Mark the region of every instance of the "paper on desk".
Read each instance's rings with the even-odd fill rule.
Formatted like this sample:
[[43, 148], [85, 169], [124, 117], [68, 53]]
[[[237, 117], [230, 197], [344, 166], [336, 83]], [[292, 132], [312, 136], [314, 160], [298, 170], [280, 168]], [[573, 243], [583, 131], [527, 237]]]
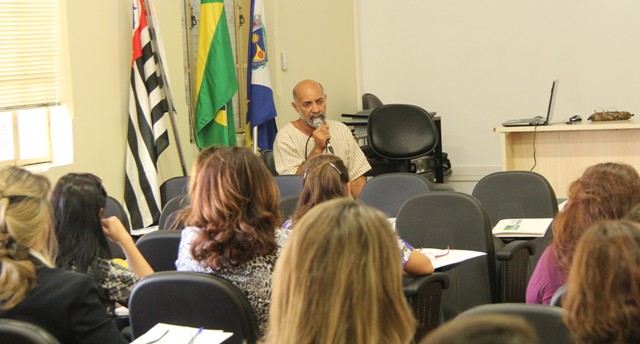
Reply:
[[140, 236], [151, 232], [158, 231], [158, 230], [159, 229], [157, 225], [154, 226], [153, 226], [137, 229], [132, 229], [131, 231], [131, 235], [138, 236]]
[[420, 252], [430, 258], [431, 261], [435, 269], [454, 264], [458, 263], [474, 258], [485, 255], [487, 254], [484, 252], [468, 250], [456, 250], [452, 249], [448, 250], [448, 255], [446, 249], [422, 248]]
[[[198, 328], [173, 325], [162, 323], [157, 324], [143, 335], [134, 340], [131, 344], [146, 344], [151, 342], [161, 344], [189, 343], [198, 330]], [[221, 343], [225, 340], [234, 334], [229, 332], [224, 332], [221, 330], [214, 330], [204, 329], [193, 341], [194, 344], [212, 344]]]
[[127, 307], [121, 306], [120, 307], [116, 307], [114, 312], [116, 316], [121, 317], [128, 317], [129, 315], [129, 310]]

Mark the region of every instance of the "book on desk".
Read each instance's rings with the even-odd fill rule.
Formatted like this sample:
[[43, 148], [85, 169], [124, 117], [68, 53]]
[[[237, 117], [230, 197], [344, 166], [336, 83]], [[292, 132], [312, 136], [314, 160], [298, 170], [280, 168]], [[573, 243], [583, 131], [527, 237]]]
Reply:
[[500, 220], [492, 230], [493, 235], [500, 238], [507, 238], [512, 237], [516, 238], [527, 237], [544, 237], [545, 234], [553, 218], [522, 218], [520, 219], [506, 219]]

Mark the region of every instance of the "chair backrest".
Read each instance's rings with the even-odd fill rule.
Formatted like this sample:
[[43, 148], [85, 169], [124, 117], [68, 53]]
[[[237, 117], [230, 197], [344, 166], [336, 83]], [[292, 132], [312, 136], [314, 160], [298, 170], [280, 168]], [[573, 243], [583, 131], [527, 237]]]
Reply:
[[490, 174], [482, 178], [473, 189], [472, 195], [480, 201], [486, 210], [492, 227], [502, 219], [509, 218], [553, 218], [558, 211], [558, 203], [553, 189], [545, 177], [535, 172], [523, 171], [503, 171]]
[[275, 166], [275, 162], [273, 154], [273, 151], [269, 149], [261, 151], [261, 155], [262, 161], [263, 161], [273, 175], [275, 176], [279, 175], [277, 171]]
[[[120, 202], [111, 196], [107, 196], [105, 210], [102, 216], [105, 218], [113, 216], [117, 217], [130, 234], [131, 230], [130, 222], [127, 214], [124, 208]], [[110, 250], [112, 258], [117, 258], [124, 259], [125, 256], [124, 252], [119, 245], [110, 240], [107, 240]]]
[[176, 176], [168, 179], [160, 185], [161, 206], [164, 208], [168, 201], [175, 197], [180, 195], [184, 195], [188, 193], [188, 188], [189, 176]]
[[297, 175], [279, 175], [274, 177], [277, 185], [280, 191], [281, 198], [283, 198], [292, 195], [298, 195], [302, 193], [303, 186], [302, 181], [303, 176]]
[[462, 311], [481, 304], [493, 303], [496, 298], [497, 290], [495, 274], [495, 254], [487, 215], [482, 206], [476, 199], [469, 195], [457, 192], [448, 192], [444, 191], [419, 194], [408, 199], [400, 208], [396, 221], [396, 230], [399, 236], [415, 247], [445, 248], [480, 251], [488, 255], [462, 262], [457, 266], [445, 272], [449, 276], [450, 286], [443, 294], [442, 306], [445, 319], [450, 319]]
[[[472, 195], [480, 201], [487, 212], [492, 228], [502, 219], [511, 218], [553, 218], [558, 211], [558, 202], [552, 187], [545, 177], [535, 172], [523, 171], [502, 171], [490, 174], [482, 178], [473, 189]], [[544, 238], [535, 238], [536, 253], [531, 258], [531, 264], [533, 269], [544, 249], [551, 239], [552, 233], [549, 228]]]
[[255, 343], [259, 335], [256, 319], [250, 304], [243, 293], [230, 282], [214, 275], [191, 272], [166, 271], [155, 273], [138, 281], [132, 290], [129, 302], [130, 322], [134, 339], [142, 335], [159, 322], [183, 326], [202, 327], [209, 329], [220, 329], [234, 334], [224, 343]]
[[[180, 195], [171, 199], [167, 203], [163, 208], [159, 220], [158, 225], [158, 229], [162, 230], [167, 229], [174, 229], [174, 224], [178, 212], [184, 208], [189, 205], [190, 201], [188, 195]], [[180, 228], [175, 228], [176, 229], [182, 229]]]
[[368, 110], [373, 109], [382, 105], [383, 105], [382, 101], [376, 96], [370, 93], [364, 93], [362, 96], [363, 110]]
[[492, 314], [497, 313], [520, 316], [533, 326], [537, 333], [538, 337], [540, 343], [554, 343], [558, 344], [569, 343], [574, 343], [569, 330], [562, 320], [563, 310], [562, 308], [552, 306], [535, 304], [515, 303], [499, 303], [495, 304], [477, 306], [462, 313], [458, 316], [464, 317], [482, 314]]
[[429, 113], [418, 106], [403, 104], [388, 104], [375, 108], [369, 117], [368, 126], [368, 142], [373, 152], [380, 157], [393, 160], [409, 160], [423, 156], [431, 152], [436, 146], [439, 138], [435, 122]]
[[130, 231], [131, 227], [128, 215], [123, 206], [119, 201], [111, 196], [107, 196], [105, 210], [103, 216], [104, 218], [108, 217], [113, 216], [117, 217], [122, 223], [126, 229]]
[[285, 197], [281, 199], [280, 204], [280, 208], [283, 215], [283, 219], [288, 219], [292, 216], [296, 209], [299, 198], [299, 195], [291, 195]]
[[426, 178], [415, 174], [407, 173], [391, 173], [376, 176], [369, 180], [364, 186], [360, 194], [360, 201], [368, 205], [383, 211], [390, 218], [395, 218], [402, 204], [409, 198], [415, 195], [431, 191], [430, 184]]
[[12, 319], [1, 318], [0, 321], [0, 343], [23, 344], [59, 344], [60, 342], [47, 331], [36, 325], [28, 322]]
[[171, 271], [176, 270], [175, 262], [177, 259], [181, 237], [181, 230], [159, 230], [148, 233], [139, 238], [136, 245], [142, 255], [148, 262], [155, 272], [164, 271]]

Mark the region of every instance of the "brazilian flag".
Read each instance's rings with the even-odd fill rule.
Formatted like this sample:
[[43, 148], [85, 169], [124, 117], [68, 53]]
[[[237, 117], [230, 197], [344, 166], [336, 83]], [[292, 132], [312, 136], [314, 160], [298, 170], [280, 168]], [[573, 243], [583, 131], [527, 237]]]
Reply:
[[235, 127], [232, 105], [232, 98], [238, 89], [238, 84], [223, 0], [202, 0], [200, 10], [199, 33], [196, 66], [196, 99], [195, 120], [196, 142], [199, 148], [215, 145], [231, 146], [236, 145]]

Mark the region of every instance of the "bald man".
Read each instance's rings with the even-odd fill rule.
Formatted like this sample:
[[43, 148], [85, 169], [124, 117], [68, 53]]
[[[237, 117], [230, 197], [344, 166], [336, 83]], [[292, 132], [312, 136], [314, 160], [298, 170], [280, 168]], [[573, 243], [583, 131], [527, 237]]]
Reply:
[[371, 169], [364, 154], [347, 126], [340, 122], [326, 119], [325, 116], [327, 96], [319, 82], [312, 80], [303, 80], [294, 87], [292, 107], [299, 114], [299, 118], [279, 130], [274, 143], [274, 157], [277, 170], [279, 174], [303, 174], [305, 162], [311, 157], [321, 154], [334, 154], [342, 159], [348, 169], [351, 178], [350, 187], [352, 195], [357, 199], [366, 181], [364, 174]]

